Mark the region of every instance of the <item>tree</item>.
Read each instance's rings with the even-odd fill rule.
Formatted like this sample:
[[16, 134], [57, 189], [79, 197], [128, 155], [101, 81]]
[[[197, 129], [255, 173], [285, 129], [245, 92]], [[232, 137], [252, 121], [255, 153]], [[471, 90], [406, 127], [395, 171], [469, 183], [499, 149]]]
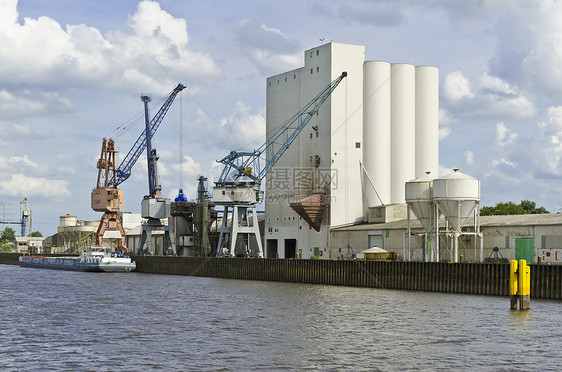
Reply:
[[9, 227], [6, 227], [0, 235], [0, 243], [7, 243], [15, 241], [16, 233], [15, 235], [15, 230]]
[[528, 213], [533, 214], [546, 214], [551, 213], [543, 207], [536, 208], [536, 203], [528, 200], [522, 200], [520, 206], [528, 212]]
[[480, 209], [480, 216], [501, 215], [509, 215], [532, 214], [541, 214], [550, 213], [543, 207], [536, 208], [536, 203], [528, 200], [522, 200], [520, 204], [516, 204], [513, 202], [500, 202], [493, 206], [487, 207], [485, 206]]
[[43, 237], [42, 233], [39, 231], [35, 231], [33, 232], [32, 232], [28, 235], [31, 237]]

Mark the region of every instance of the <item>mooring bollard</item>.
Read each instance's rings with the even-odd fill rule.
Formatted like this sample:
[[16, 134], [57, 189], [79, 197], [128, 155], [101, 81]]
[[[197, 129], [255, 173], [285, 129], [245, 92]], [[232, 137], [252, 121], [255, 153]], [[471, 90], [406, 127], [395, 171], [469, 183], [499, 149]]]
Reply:
[[525, 310], [530, 308], [530, 266], [526, 264], [526, 260], [519, 260], [519, 270], [518, 268], [519, 275], [519, 310]]
[[510, 296], [510, 309], [515, 310], [517, 309], [518, 297], [518, 274], [517, 276], [518, 262], [515, 260], [510, 260], [510, 284], [509, 288]]
[[517, 307], [517, 303], [519, 300], [519, 310], [526, 310], [530, 308], [530, 266], [526, 264], [526, 260], [520, 260], [518, 263], [515, 259], [510, 262], [510, 308], [515, 310]]

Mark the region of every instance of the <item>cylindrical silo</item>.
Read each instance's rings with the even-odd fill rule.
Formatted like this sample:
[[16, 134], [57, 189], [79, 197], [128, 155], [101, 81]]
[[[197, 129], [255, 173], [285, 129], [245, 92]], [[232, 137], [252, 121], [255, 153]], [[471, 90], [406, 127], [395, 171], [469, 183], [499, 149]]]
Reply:
[[459, 232], [480, 201], [480, 180], [464, 174], [455, 169], [454, 172], [446, 176], [439, 178], [433, 180], [433, 200], [438, 203], [440, 211], [444, 214], [454, 231]]
[[439, 156], [439, 72], [436, 67], [428, 66], [418, 66], [415, 70], [415, 131], [416, 135], [415, 140], [415, 177], [421, 177], [429, 171], [433, 176], [438, 176]]
[[415, 90], [415, 66], [407, 64], [392, 64], [391, 67], [391, 203], [405, 203], [405, 183], [415, 177]]
[[77, 218], [78, 217], [67, 214], [63, 216], [58, 217], [60, 218], [60, 227], [75, 226], [77, 225]]
[[410, 208], [422, 225], [425, 231], [428, 232], [432, 230], [433, 211], [432, 192], [432, 180], [428, 175], [424, 175], [413, 180], [406, 182], [405, 187], [405, 199]]
[[368, 207], [390, 203], [390, 180], [391, 174], [390, 170], [391, 128], [391, 66], [388, 62], [376, 61], [370, 61], [364, 63], [364, 114], [363, 137], [363, 164], [368, 175], [363, 175], [363, 189], [364, 211], [365, 218], [368, 219]]

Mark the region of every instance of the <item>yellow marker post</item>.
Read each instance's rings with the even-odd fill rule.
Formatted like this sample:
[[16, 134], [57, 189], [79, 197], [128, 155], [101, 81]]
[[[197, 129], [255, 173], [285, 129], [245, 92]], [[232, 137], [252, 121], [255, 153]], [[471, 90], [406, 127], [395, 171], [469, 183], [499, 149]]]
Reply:
[[510, 309], [517, 310], [518, 294], [518, 261], [514, 260], [510, 260], [510, 283], [509, 287], [510, 301]]
[[520, 260], [519, 263], [518, 277], [519, 287], [519, 310], [526, 310], [530, 308], [530, 266], [526, 264], [526, 260]]

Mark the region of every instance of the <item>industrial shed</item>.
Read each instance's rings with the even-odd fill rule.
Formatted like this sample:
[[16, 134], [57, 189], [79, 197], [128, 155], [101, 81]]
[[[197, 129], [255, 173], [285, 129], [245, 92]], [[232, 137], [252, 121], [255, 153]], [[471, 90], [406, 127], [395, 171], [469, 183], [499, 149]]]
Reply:
[[[524, 259], [533, 263], [542, 262], [562, 264], [562, 214], [524, 214], [526, 215], [480, 216], [480, 230], [483, 235], [483, 242], [484, 258], [499, 256], [509, 259]], [[399, 260], [409, 259], [415, 261], [424, 260], [424, 254], [427, 238], [419, 222], [413, 216], [410, 221], [412, 230], [411, 245], [411, 252], [407, 251], [407, 219], [383, 223], [369, 223], [331, 229], [331, 236], [330, 257], [337, 257], [351, 249], [352, 252], [360, 252], [371, 247], [376, 246], [397, 254]], [[459, 253], [463, 262], [475, 262], [479, 261], [478, 247], [479, 239], [475, 242], [474, 236], [462, 235], [459, 239]], [[441, 260], [448, 260], [447, 253], [451, 246], [450, 235], [443, 233], [440, 237], [440, 244], [444, 253]], [[474, 218], [470, 218], [463, 228], [464, 233], [474, 231]], [[440, 221], [440, 229], [446, 229], [446, 223], [443, 217]], [[497, 251], [492, 250], [497, 247]]]

